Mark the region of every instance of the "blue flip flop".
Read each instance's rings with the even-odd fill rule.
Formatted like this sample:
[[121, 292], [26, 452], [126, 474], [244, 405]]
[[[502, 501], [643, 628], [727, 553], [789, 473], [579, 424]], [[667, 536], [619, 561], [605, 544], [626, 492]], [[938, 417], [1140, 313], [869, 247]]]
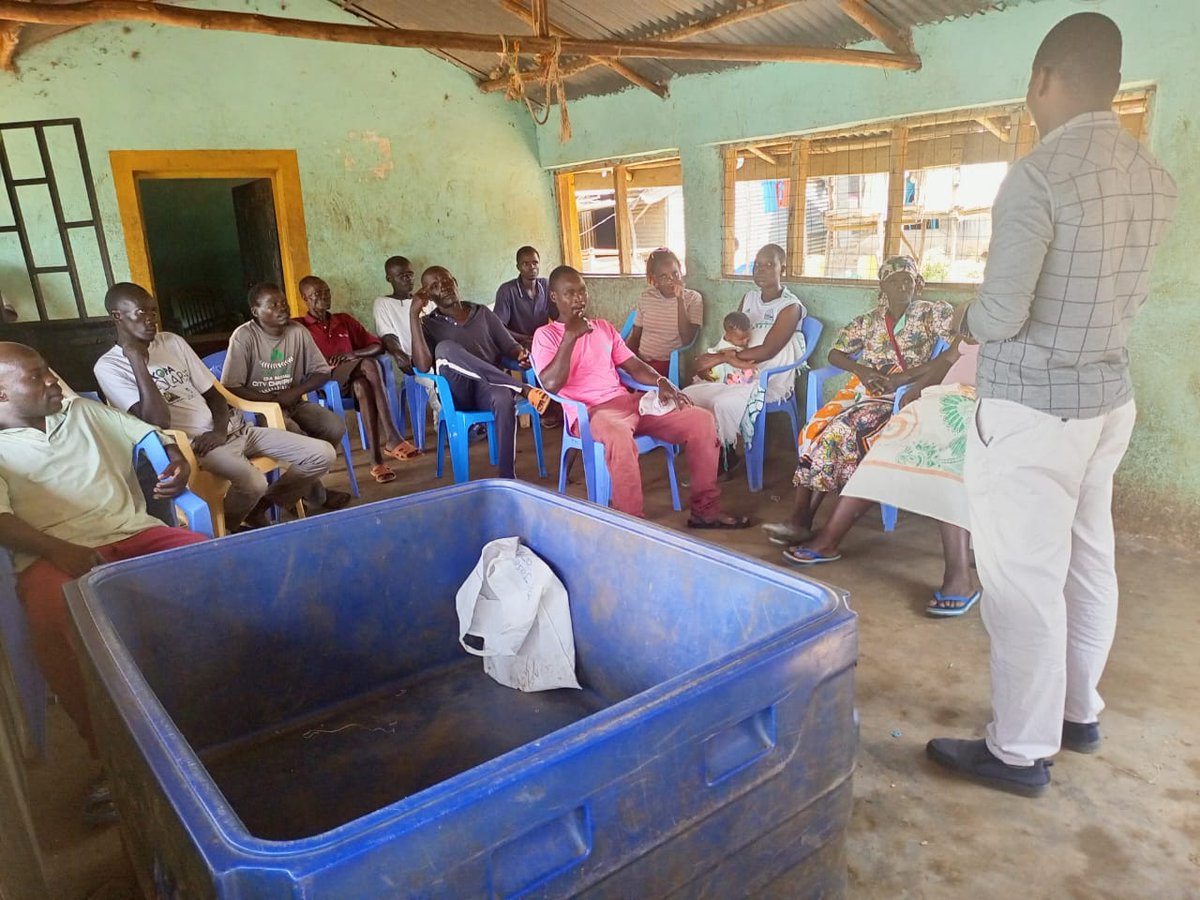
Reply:
[[809, 548], [798, 546], [783, 551], [783, 557], [792, 564], [805, 566], [832, 562], [842, 559], [841, 554], [823, 555]]
[[[926, 611], [928, 615], [936, 617], [955, 617], [963, 615], [972, 608], [981, 596], [981, 591], [977, 590], [969, 596], [943, 594], [939, 591], [935, 591], [933, 598], [927, 606]], [[937, 604], [949, 603], [957, 605], [946, 607]]]

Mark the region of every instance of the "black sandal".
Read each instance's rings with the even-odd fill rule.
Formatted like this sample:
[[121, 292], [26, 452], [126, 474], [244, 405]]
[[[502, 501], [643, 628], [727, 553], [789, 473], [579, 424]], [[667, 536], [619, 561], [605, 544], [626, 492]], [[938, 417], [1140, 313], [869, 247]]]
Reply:
[[751, 523], [748, 516], [732, 516], [708, 520], [689, 517], [687, 527], [694, 529], [710, 529], [731, 530], [746, 529]]

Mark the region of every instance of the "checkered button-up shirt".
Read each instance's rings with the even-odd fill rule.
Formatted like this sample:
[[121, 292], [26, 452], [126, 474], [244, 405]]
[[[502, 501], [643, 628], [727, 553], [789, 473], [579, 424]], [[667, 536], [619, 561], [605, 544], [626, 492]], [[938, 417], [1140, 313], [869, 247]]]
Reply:
[[1127, 344], [1135, 317], [1147, 297], [1152, 260], [1175, 210], [1176, 186], [1171, 176], [1136, 139], [1123, 131], [1115, 114], [1100, 112], [1080, 115], [1047, 135], [1036, 149], [1012, 167], [993, 206], [993, 231], [983, 285], [965, 320], [966, 330], [982, 343], [978, 374], [978, 397], [1011, 400], [1062, 418], [1089, 418], [1107, 413], [1133, 399]]

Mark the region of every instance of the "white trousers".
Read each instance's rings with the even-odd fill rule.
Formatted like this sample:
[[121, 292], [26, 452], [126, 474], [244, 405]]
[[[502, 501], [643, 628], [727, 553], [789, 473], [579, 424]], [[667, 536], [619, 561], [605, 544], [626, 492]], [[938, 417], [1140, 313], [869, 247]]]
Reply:
[[1063, 719], [1078, 723], [1096, 723], [1104, 705], [1097, 689], [1114, 637], [1118, 600], [1111, 504], [1113, 476], [1127, 448], [1137, 414], [1133, 401], [1099, 418], [1065, 420], [1010, 401], [983, 399], [977, 405], [974, 427], [970, 429], [964, 473], [978, 571], [984, 590], [980, 609], [989, 637], [993, 716], [985, 738], [992, 753], [1009, 765], [1026, 766], [1059, 752]]

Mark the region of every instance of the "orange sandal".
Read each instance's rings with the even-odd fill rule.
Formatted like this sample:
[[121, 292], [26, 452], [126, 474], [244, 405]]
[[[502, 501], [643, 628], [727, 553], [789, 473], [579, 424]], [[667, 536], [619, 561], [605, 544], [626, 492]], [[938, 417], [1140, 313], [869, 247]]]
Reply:
[[383, 450], [384, 455], [401, 462], [407, 461], [421, 455], [421, 451], [405, 439], [390, 450], [387, 449]]
[[377, 483], [384, 484], [394, 481], [397, 477], [394, 471], [386, 464], [381, 463], [372, 467], [370, 473]]
[[538, 388], [531, 388], [527, 396], [527, 399], [537, 412], [540, 415], [545, 413], [549, 407], [551, 400], [550, 396], [542, 390]]

